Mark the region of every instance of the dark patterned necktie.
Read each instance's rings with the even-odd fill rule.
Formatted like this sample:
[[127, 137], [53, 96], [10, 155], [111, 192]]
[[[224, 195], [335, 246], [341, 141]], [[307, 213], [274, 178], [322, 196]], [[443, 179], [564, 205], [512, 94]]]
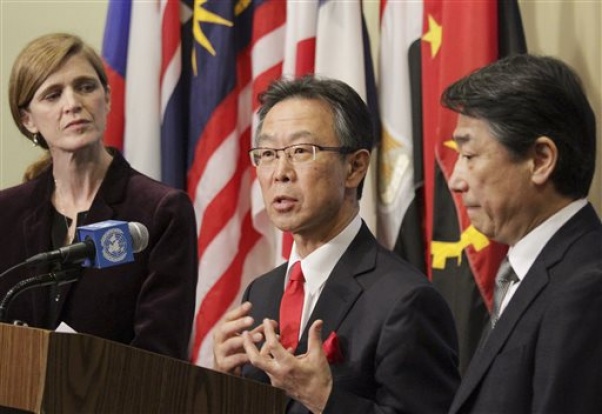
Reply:
[[511, 266], [507, 256], [501, 264], [495, 279], [494, 298], [493, 309], [491, 319], [491, 328], [493, 329], [500, 317], [501, 311], [501, 306], [505, 296], [509, 288], [512, 283], [518, 281], [518, 278]]

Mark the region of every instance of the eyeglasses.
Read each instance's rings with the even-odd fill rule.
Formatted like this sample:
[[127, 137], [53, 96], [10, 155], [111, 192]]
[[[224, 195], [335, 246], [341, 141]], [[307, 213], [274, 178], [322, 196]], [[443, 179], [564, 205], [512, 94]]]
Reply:
[[268, 167], [273, 166], [279, 157], [278, 153], [283, 151], [286, 156], [288, 161], [294, 164], [301, 164], [316, 160], [316, 154], [321, 151], [328, 152], [335, 152], [341, 154], [348, 154], [354, 151], [352, 148], [344, 146], [338, 147], [329, 147], [312, 144], [296, 144], [280, 148], [275, 148], [259, 147], [250, 149], [249, 152], [252, 164], [256, 167]]

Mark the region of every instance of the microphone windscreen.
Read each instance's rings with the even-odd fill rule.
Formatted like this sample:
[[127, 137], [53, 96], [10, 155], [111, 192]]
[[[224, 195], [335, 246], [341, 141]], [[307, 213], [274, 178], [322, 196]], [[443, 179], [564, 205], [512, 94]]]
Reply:
[[128, 226], [132, 241], [133, 252], [138, 253], [144, 250], [148, 245], [149, 237], [149, 233], [147, 228], [144, 224], [137, 222], [129, 222]]

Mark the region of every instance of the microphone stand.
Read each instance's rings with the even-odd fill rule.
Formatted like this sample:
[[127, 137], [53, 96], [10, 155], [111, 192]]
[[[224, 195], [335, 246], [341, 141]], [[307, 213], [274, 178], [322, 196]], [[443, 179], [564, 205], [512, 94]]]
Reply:
[[61, 286], [75, 282], [79, 279], [80, 271], [80, 267], [71, 267], [64, 269], [59, 269], [46, 274], [36, 276], [25, 279], [19, 282], [8, 291], [0, 303], [0, 322], [7, 322], [5, 319], [9, 307], [11, 303], [18, 295], [31, 288], [48, 286], [56, 284], [57, 286]]

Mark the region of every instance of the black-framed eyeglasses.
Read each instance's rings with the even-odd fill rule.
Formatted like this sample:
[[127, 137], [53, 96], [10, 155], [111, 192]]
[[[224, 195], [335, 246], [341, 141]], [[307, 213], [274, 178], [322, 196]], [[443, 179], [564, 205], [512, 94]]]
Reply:
[[283, 152], [286, 156], [288, 161], [294, 164], [301, 164], [306, 162], [315, 161], [317, 152], [333, 152], [341, 154], [348, 154], [354, 151], [352, 148], [344, 146], [336, 147], [321, 146], [314, 144], [296, 144], [280, 148], [257, 147], [249, 150], [249, 154], [251, 159], [251, 163], [256, 167], [269, 167], [275, 165], [275, 160], [279, 159], [279, 152]]

